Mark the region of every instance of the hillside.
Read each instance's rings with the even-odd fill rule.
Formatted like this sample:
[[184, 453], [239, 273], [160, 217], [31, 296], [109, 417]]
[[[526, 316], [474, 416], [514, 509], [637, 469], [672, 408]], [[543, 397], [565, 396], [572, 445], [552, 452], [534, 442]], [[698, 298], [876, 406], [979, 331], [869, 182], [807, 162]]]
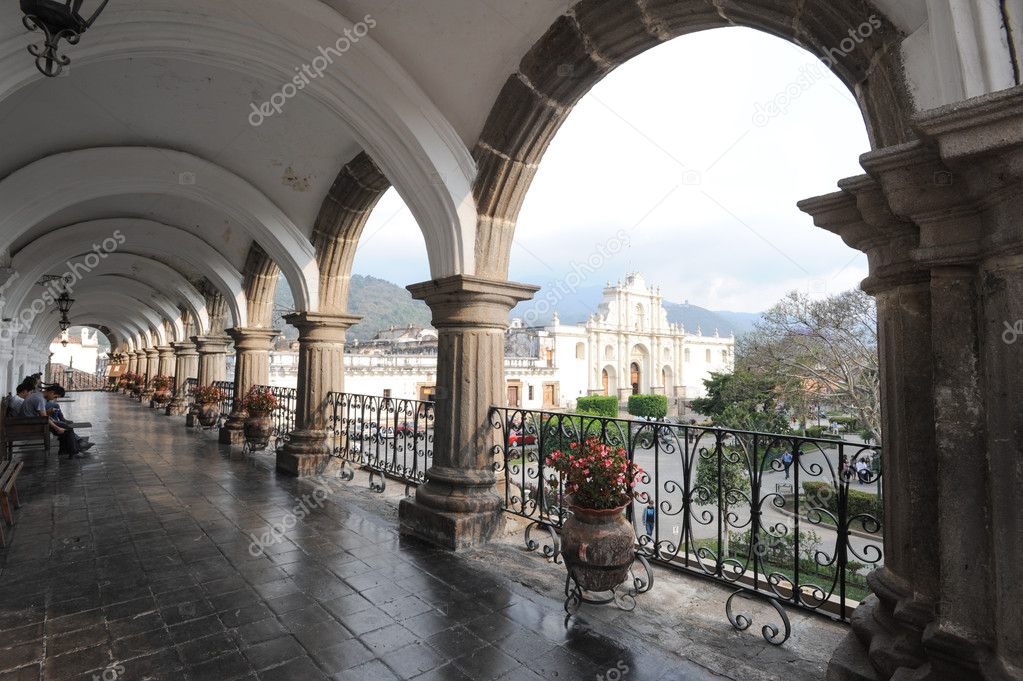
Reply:
[[[363, 320], [348, 331], [347, 339], [363, 341], [370, 340], [381, 330], [394, 326], [405, 326], [412, 324], [419, 326], [428, 326], [432, 318], [429, 309], [423, 302], [414, 300], [406, 289], [381, 279], [353, 274], [350, 285], [349, 311], [353, 314], [362, 316]], [[297, 330], [285, 323], [281, 317], [292, 310], [294, 305], [290, 290], [282, 277], [278, 284], [275, 302], [275, 327], [284, 331], [286, 338], [292, 339], [297, 338]]]

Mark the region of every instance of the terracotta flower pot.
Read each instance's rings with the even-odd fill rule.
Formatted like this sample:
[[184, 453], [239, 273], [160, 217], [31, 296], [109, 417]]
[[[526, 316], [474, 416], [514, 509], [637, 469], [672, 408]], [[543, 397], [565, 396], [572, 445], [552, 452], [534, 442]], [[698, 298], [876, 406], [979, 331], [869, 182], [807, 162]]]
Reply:
[[611, 591], [625, 581], [635, 559], [635, 533], [631, 524], [625, 517], [624, 510], [628, 507], [627, 503], [617, 508], [604, 510], [589, 509], [571, 505], [572, 514], [565, 522], [561, 532], [562, 556], [568, 569], [583, 590], [594, 592]]
[[196, 412], [200, 425], [206, 428], [211, 428], [215, 426], [219, 419], [221, 414], [220, 404], [215, 403], [204, 404], [196, 405]]
[[164, 390], [159, 390], [154, 393], [153, 400], [156, 403], [162, 405], [167, 403], [171, 401], [172, 397], [170, 390], [166, 389], [162, 389]]
[[244, 426], [244, 435], [250, 449], [255, 450], [261, 450], [267, 448], [272, 432], [272, 423], [268, 413], [250, 412]]

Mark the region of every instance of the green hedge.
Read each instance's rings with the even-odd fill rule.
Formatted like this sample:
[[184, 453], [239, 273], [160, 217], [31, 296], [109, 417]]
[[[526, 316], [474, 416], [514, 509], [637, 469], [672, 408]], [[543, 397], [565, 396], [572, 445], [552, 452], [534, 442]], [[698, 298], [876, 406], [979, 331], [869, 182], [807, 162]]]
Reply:
[[666, 395], [631, 395], [628, 401], [628, 410], [629, 414], [639, 417], [651, 417], [657, 419], [663, 419], [667, 414], [668, 404]]
[[[879, 503], [879, 499], [876, 495], [853, 489], [848, 489], [848, 513], [850, 518], [863, 514], [870, 515], [882, 523], [884, 522], [883, 504]], [[838, 499], [837, 492], [832, 484], [822, 482], [803, 482], [804, 496], [814, 500], [812, 505], [828, 510], [837, 516], [838, 510]], [[861, 522], [857, 520], [851, 529], [863, 530]], [[804, 506], [803, 511], [807, 510]]]
[[614, 418], [619, 415], [619, 406], [617, 398], [612, 396], [586, 396], [577, 398], [576, 413]]

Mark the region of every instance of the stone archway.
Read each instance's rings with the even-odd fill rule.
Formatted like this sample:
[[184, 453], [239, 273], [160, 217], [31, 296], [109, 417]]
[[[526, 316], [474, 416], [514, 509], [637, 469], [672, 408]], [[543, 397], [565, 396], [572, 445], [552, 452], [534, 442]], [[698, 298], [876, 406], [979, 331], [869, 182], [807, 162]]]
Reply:
[[[479, 275], [502, 279], [507, 276], [512, 240], [520, 208], [546, 150], [577, 102], [611, 71], [636, 56], [664, 42], [689, 33], [728, 26], [742, 26], [763, 31], [795, 43], [828, 60], [832, 70], [846, 84], [859, 103], [872, 145], [876, 148], [903, 143], [915, 137], [910, 124], [913, 108], [903, 77], [899, 44], [904, 37], [882, 14], [861, 0], [815, 0], [781, 5], [763, 0], [740, 3], [724, 3], [708, 0], [582, 0], [557, 20], [521, 60], [519, 70], [506, 81], [472, 153], [480, 169], [473, 187], [480, 215], [476, 243], [476, 264]], [[868, 37], [844, 51], [845, 42], [858, 27], [867, 26]]]

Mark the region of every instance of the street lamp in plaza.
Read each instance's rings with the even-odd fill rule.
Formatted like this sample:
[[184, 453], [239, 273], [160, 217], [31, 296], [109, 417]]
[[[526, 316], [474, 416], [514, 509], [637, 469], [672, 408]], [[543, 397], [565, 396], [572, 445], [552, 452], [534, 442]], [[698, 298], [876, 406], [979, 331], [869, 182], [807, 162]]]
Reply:
[[71, 45], [77, 44], [82, 34], [94, 23], [109, 1], [105, 0], [91, 0], [90, 4], [95, 8], [87, 17], [81, 12], [86, 0], [20, 0], [20, 6], [24, 15], [23, 24], [31, 31], [41, 31], [43, 35], [43, 43], [29, 46], [28, 50], [35, 58], [37, 69], [46, 77], [57, 77], [70, 62], [68, 57], [59, 53], [60, 41], [64, 40]]

